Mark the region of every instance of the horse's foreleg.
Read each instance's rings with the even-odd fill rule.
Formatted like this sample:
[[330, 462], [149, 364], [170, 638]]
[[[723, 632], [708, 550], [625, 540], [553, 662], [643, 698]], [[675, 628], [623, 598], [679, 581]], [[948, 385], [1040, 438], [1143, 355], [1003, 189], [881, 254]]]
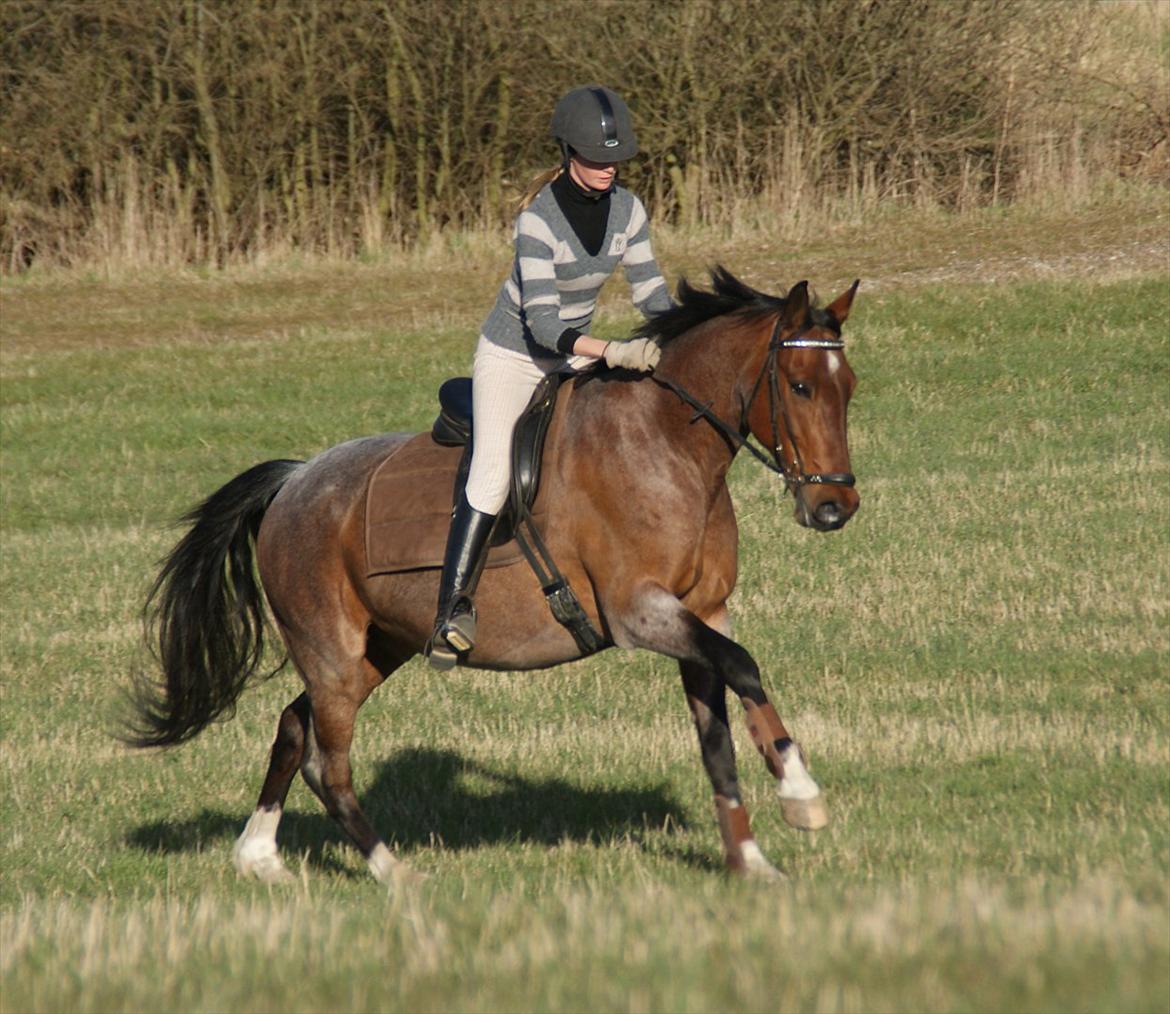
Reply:
[[827, 810], [820, 788], [808, 772], [801, 747], [792, 740], [771, 703], [766, 700], [761, 704], [747, 697], [743, 698], [749, 732], [768, 769], [777, 780], [782, 815], [790, 826], [804, 830], [819, 830], [828, 824]]
[[619, 632], [611, 615], [611, 623], [621, 638], [617, 643], [647, 648], [687, 661], [697, 662], [718, 674], [743, 703], [750, 733], [769, 770], [777, 780], [783, 817], [790, 826], [815, 831], [828, 823], [827, 811], [819, 788], [808, 772], [799, 747], [792, 739], [763, 690], [758, 667], [751, 655], [738, 643], [704, 623], [666, 590], [656, 586], [643, 589], [618, 616]]
[[782, 814], [788, 825], [804, 830], [816, 830], [828, 825], [827, 810], [819, 787], [808, 772], [800, 747], [792, 739], [776, 711], [764, 693], [757, 664], [742, 646], [694, 619], [691, 623], [702, 653], [713, 660], [717, 670], [723, 673], [728, 684], [742, 701], [749, 732], [769, 771], [777, 781]]
[[271, 752], [268, 770], [256, 808], [233, 849], [233, 862], [239, 872], [269, 882], [292, 879], [279, 856], [276, 841], [276, 834], [290, 786], [302, 761], [309, 718], [309, 703], [307, 695], [302, 694], [284, 710], [279, 721], [277, 733]]
[[739, 791], [733, 742], [728, 719], [723, 680], [711, 670], [694, 662], [680, 661], [679, 666], [690, 709], [696, 726], [704, 765], [714, 790], [716, 811], [726, 865], [732, 872], [776, 876], [777, 872], [762, 854], [752, 835], [748, 813]]

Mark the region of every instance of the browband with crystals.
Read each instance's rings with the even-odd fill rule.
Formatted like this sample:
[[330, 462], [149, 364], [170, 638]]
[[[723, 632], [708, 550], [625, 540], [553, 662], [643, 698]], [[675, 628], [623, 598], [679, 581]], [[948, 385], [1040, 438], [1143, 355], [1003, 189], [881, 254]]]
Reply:
[[795, 338], [777, 342], [777, 348], [805, 348], [828, 349], [841, 349], [845, 347], [845, 341], [838, 339], [822, 339]]

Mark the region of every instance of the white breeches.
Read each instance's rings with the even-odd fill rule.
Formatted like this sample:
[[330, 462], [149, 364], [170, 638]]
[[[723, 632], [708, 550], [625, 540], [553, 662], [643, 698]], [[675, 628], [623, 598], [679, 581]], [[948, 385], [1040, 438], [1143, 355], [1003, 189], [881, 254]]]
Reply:
[[[502, 348], [481, 335], [475, 353], [473, 371], [473, 451], [466, 491], [467, 500], [474, 509], [492, 515], [498, 514], [507, 500], [511, 474], [511, 442], [515, 425], [543, 377], [561, 367], [565, 360], [537, 361], [527, 354]], [[573, 356], [567, 360], [570, 367], [578, 371], [596, 360], [587, 356]]]

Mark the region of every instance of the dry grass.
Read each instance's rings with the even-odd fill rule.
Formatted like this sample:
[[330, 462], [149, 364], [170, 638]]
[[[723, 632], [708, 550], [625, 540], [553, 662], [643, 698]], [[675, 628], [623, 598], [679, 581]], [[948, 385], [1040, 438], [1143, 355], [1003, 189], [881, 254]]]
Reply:
[[[19, 369], [24, 353], [255, 340], [269, 343], [327, 336], [331, 340], [360, 335], [478, 328], [511, 259], [507, 238], [503, 232], [470, 234], [414, 251], [361, 261], [302, 258], [214, 273], [132, 266], [102, 272], [46, 270], [18, 278], [0, 278], [4, 309], [0, 332], [6, 370]], [[1170, 214], [1160, 191], [1131, 193], [1076, 208], [980, 210], [958, 215], [897, 209], [816, 232], [798, 243], [781, 242], [769, 226], [735, 232], [659, 229], [656, 240], [658, 258], [670, 282], [683, 275], [702, 281], [708, 267], [721, 262], [767, 292], [780, 291], [802, 278], [811, 278], [826, 300], [860, 276], [863, 294], [910, 289], [941, 282], [999, 284], [1037, 279], [1072, 278], [1114, 281], [1170, 270]], [[617, 284], [603, 294], [602, 312], [626, 314], [627, 300]]]
[[[88, 905], [28, 898], [0, 917], [0, 974], [48, 957], [75, 971], [69, 980], [5, 993], [5, 1009], [161, 1010], [442, 1010], [445, 983], [465, 983], [459, 1008], [471, 1011], [510, 1009], [672, 1010], [757, 1009], [852, 1011], [899, 1008], [953, 1010], [992, 996], [1015, 1008], [1140, 1010], [1153, 998], [1132, 981], [1118, 981], [1112, 992], [1090, 987], [1082, 959], [1151, 967], [1163, 950], [1164, 914], [1159, 905], [1134, 899], [1121, 879], [1103, 873], [1061, 892], [1035, 879], [1010, 884], [968, 879], [935, 886], [859, 887], [842, 890], [829, 910], [818, 896], [796, 884], [763, 892], [695, 885], [683, 890], [650, 883], [632, 884], [618, 896], [562, 881], [547, 884], [535, 911], [530, 896], [506, 890], [488, 899], [474, 882], [462, 888], [484, 914], [471, 926], [452, 891], [405, 889], [355, 911], [316, 896], [309, 881], [280, 898], [182, 900], [155, 896], [130, 906], [107, 900]], [[217, 989], [206, 994], [192, 982], [191, 969], [216, 969]], [[661, 914], [668, 912], [688, 933], [662, 935]], [[256, 993], [257, 969], [264, 969], [269, 992]], [[769, 960], [743, 960], [766, 942]], [[675, 969], [667, 985], [654, 985], [664, 965]]]

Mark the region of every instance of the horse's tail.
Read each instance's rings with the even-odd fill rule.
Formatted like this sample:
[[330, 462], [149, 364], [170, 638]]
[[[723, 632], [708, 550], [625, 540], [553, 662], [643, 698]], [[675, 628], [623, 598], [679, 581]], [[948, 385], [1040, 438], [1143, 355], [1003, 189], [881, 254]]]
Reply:
[[139, 675], [132, 692], [134, 714], [124, 739], [138, 747], [175, 746], [194, 737], [215, 719], [230, 710], [262, 661], [265, 628], [263, 596], [254, 568], [254, 541], [268, 506], [300, 462], [276, 460], [255, 465], [226, 484], [180, 520], [192, 526], [167, 558], [149, 594], [144, 612], [148, 644], [162, 667], [162, 682]]

